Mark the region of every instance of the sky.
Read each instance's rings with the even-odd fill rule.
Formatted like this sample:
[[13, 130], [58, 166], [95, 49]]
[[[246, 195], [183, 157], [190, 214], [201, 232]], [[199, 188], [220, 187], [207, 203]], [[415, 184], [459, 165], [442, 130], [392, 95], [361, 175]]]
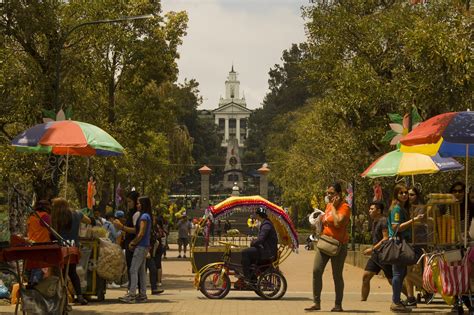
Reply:
[[225, 81], [233, 64], [240, 83], [240, 91], [244, 93], [248, 108], [253, 109], [260, 107], [268, 88], [268, 71], [276, 64], [281, 64], [281, 58], [283, 50], [290, 48], [291, 44], [305, 41], [304, 21], [301, 15], [301, 6], [308, 5], [308, 0], [162, 0], [162, 9], [164, 13], [171, 11], [187, 11], [189, 19], [187, 32], [187, 36], [183, 38], [183, 45], [179, 48], [180, 56], [178, 63], [180, 72], [179, 77], [179, 82], [183, 82], [185, 78], [190, 79], [196, 79], [199, 83], [200, 94], [203, 98], [203, 102], [199, 109], [217, 109], [220, 96], [225, 96]]

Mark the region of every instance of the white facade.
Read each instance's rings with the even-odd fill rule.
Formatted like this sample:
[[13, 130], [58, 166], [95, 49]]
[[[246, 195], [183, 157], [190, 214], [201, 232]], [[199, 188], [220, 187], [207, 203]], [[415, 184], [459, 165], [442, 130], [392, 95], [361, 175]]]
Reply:
[[227, 148], [229, 139], [237, 139], [239, 148], [243, 148], [245, 145], [245, 141], [248, 136], [248, 118], [251, 114], [251, 110], [247, 109], [246, 106], [245, 96], [240, 97], [240, 82], [237, 78], [237, 74], [234, 70], [232, 65], [232, 68], [225, 83], [225, 98], [220, 97], [219, 107], [213, 111], [215, 122], [219, 128], [219, 132], [223, 134], [223, 140], [221, 146]]

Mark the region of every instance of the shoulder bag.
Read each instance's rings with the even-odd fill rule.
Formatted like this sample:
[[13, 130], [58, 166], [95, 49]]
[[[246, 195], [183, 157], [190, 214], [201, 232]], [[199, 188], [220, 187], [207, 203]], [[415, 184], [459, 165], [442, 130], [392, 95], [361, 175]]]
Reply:
[[339, 241], [332, 237], [327, 235], [322, 234], [319, 238], [316, 247], [323, 253], [329, 256], [336, 256], [339, 252], [341, 247], [341, 243]]
[[375, 252], [378, 260], [381, 264], [398, 265], [411, 265], [416, 264], [417, 260], [417, 256], [414, 249], [404, 238], [398, 236], [398, 232], [399, 224], [393, 236], [384, 242], [382, 244]]

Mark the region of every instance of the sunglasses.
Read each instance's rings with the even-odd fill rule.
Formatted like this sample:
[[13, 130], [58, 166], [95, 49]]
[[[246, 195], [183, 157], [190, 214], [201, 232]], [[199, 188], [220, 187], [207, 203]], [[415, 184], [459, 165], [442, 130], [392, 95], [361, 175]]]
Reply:
[[412, 196], [416, 196], [416, 193], [410, 193], [407, 195]]
[[451, 191], [454, 193], [461, 193], [465, 191], [462, 189], [455, 189]]
[[399, 195], [408, 195], [408, 192], [406, 191], [402, 192], [399, 192]]

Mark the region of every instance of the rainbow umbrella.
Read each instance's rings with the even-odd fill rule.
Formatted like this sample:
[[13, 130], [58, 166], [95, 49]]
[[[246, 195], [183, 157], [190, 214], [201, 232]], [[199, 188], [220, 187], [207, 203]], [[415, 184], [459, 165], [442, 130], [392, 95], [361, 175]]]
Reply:
[[[401, 139], [402, 151], [410, 150], [431, 155], [438, 153], [442, 156], [447, 157], [466, 157], [465, 178], [466, 187], [468, 184], [469, 157], [474, 154], [474, 116], [474, 112], [468, 111], [458, 112], [449, 112], [435, 116], [423, 122], [415, 129]], [[468, 218], [468, 189], [466, 189], [465, 196], [465, 218]], [[464, 245], [467, 246], [467, 220], [465, 220], [465, 232]]]
[[381, 156], [366, 169], [361, 175], [363, 177], [375, 178], [379, 177], [398, 176], [405, 176], [435, 173], [441, 171], [462, 170], [463, 166], [458, 162], [452, 158], [443, 158], [439, 156], [430, 157], [430, 156], [418, 153], [405, 153], [397, 149]]
[[13, 139], [11, 144], [19, 151], [26, 152], [52, 153], [58, 155], [66, 155], [66, 165], [65, 182], [67, 183], [68, 160], [70, 155], [90, 156], [94, 155], [103, 156], [115, 156], [123, 154], [123, 147], [111, 136], [99, 127], [83, 122], [68, 120], [52, 121], [36, 125], [22, 132]]
[[36, 125], [21, 133], [13, 139], [12, 143], [19, 151], [26, 152], [52, 153], [58, 155], [71, 155], [90, 156], [94, 155], [105, 156], [114, 156], [123, 154], [123, 147], [111, 136], [99, 127], [83, 122], [67, 120], [61, 121], [53, 121]]

